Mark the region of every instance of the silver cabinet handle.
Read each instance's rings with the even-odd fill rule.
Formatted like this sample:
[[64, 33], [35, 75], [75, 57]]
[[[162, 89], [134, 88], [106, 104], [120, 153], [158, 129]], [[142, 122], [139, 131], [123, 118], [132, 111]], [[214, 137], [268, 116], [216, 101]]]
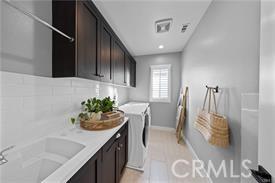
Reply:
[[116, 140], [117, 139], [121, 137], [121, 134], [119, 132], [116, 136]]
[[122, 149], [119, 147], [117, 147], [117, 150], [120, 151]]
[[122, 142], [121, 144], [120, 142], [119, 147], [121, 147], [122, 149], [123, 146]]

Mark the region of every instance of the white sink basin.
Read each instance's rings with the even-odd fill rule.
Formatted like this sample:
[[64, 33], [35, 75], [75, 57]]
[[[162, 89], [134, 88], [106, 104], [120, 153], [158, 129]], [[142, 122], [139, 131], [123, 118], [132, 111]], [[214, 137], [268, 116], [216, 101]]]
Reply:
[[46, 152], [59, 155], [65, 157], [69, 159], [71, 158], [84, 148], [85, 146], [81, 144], [68, 140], [61, 139], [57, 138], [46, 138], [46, 142], [45, 149]]
[[7, 183], [35, 183], [40, 182], [51, 174], [62, 165], [72, 158], [84, 148], [85, 146], [79, 143], [72, 141], [64, 139], [52, 137], [49, 137], [23, 148], [20, 150], [11, 153], [6, 156], [9, 161], [7, 164], [1, 166], [2, 176], [0, 182]]

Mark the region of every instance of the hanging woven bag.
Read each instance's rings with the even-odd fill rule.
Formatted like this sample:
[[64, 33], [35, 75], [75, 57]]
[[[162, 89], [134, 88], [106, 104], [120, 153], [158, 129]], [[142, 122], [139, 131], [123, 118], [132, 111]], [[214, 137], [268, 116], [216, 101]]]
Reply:
[[[217, 113], [217, 107], [216, 100], [214, 92], [211, 88], [207, 88], [207, 89], [204, 101], [203, 108], [198, 111], [197, 117], [194, 124], [195, 128], [203, 135], [207, 142], [213, 145], [220, 147], [227, 148], [229, 145], [229, 131], [228, 122], [226, 117]], [[215, 112], [211, 112], [211, 95], [213, 95], [214, 104], [215, 108]], [[209, 101], [208, 110], [205, 110], [205, 105], [208, 97]]]

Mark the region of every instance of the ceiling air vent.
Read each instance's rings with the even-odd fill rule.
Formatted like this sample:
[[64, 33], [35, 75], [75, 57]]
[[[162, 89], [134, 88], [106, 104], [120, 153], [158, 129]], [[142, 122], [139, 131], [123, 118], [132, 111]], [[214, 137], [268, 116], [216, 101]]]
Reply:
[[156, 21], [155, 24], [156, 31], [157, 33], [161, 33], [168, 32], [170, 29], [172, 22], [172, 18], [167, 18], [169, 19], [164, 19]]
[[184, 24], [181, 29], [181, 33], [187, 32], [186, 31], [188, 27], [189, 27], [190, 23], [186, 23], [188, 24]]

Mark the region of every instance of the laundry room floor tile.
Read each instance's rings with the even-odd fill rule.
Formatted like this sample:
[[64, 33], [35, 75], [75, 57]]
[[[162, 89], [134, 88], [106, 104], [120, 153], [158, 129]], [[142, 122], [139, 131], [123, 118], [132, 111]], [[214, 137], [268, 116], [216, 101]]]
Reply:
[[[190, 151], [184, 143], [180, 144], [177, 143], [177, 140], [174, 132], [164, 131], [154, 129], [150, 129], [149, 143], [148, 152], [148, 156], [146, 160], [144, 168], [144, 172], [137, 171], [132, 169], [126, 168], [123, 176], [120, 182], [123, 183], [208, 183], [207, 178], [203, 178], [198, 176], [192, 177], [192, 161], [194, 158]], [[175, 161], [183, 159], [191, 163], [188, 165], [181, 163], [176, 166], [175, 171], [179, 174], [190, 173], [190, 175], [185, 178], [179, 178], [174, 175], [171, 169], [172, 166]]]

